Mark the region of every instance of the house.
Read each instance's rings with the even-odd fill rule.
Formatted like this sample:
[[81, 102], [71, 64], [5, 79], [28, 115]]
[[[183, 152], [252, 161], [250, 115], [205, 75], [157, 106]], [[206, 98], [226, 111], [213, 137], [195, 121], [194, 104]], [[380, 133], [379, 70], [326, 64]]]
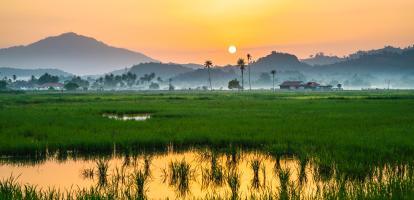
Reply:
[[36, 88], [39, 90], [50, 90], [48, 89], [62, 90], [64, 89], [64, 85], [61, 83], [47, 83], [40, 85]]
[[280, 87], [280, 89], [303, 89], [304, 87], [304, 85], [302, 81], [284, 81], [283, 83], [279, 85]]
[[306, 82], [308, 83], [304, 84], [304, 88], [307, 89], [315, 89], [321, 86], [320, 85], [320, 84], [316, 82]]

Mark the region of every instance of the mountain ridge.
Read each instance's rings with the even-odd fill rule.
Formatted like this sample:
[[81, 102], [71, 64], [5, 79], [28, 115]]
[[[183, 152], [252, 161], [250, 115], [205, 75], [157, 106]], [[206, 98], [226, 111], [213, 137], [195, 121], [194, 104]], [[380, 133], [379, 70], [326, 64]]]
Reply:
[[32, 69], [37, 68], [40, 66], [48, 68], [57, 68], [62, 70], [79, 74], [91, 74], [101, 73], [117, 69], [131, 66], [135, 64], [150, 62], [158, 62], [158, 61], [143, 54], [126, 49], [111, 46], [94, 38], [80, 35], [73, 32], [69, 32], [54, 36], [48, 37], [27, 45], [21, 45], [0, 49], [0, 67], [6, 67]]

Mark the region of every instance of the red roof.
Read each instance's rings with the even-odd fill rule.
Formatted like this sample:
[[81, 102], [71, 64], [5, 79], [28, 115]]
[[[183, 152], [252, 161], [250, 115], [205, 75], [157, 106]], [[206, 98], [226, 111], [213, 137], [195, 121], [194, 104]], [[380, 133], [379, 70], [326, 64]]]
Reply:
[[315, 87], [320, 86], [320, 84], [315, 82], [309, 82], [305, 84], [307, 85], [305, 86]]

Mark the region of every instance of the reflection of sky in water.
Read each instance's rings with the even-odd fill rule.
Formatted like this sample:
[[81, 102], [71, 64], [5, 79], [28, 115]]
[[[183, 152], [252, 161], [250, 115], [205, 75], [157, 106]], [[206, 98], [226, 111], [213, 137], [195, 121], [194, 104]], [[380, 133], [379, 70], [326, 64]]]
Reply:
[[111, 119], [127, 121], [128, 120], [142, 121], [146, 120], [150, 118], [150, 114], [126, 114], [122, 115], [110, 114], [103, 114], [103, 116], [108, 118]]
[[[282, 159], [278, 161], [273, 157], [253, 152], [247, 152], [239, 153], [236, 159], [232, 159], [231, 154], [218, 154], [214, 155], [209, 151], [185, 151], [187, 152], [177, 153], [171, 152], [163, 154], [156, 154], [149, 156], [150, 163], [149, 167], [150, 175], [147, 180], [146, 189], [146, 194], [149, 199], [157, 199], [169, 197], [173, 199], [181, 195], [176, 185], [170, 183], [168, 174], [171, 174], [170, 166], [172, 162], [176, 163], [184, 161], [190, 166], [188, 192], [185, 197], [192, 198], [201, 198], [213, 194], [219, 194], [223, 197], [227, 197], [231, 196], [231, 191], [226, 178], [231, 170], [235, 170], [239, 176], [240, 184], [239, 193], [239, 197], [248, 197], [252, 194], [258, 195], [263, 194], [265, 190], [270, 190], [273, 194], [278, 192], [281, 187], [279, 175], [281, 171], [289, 171], [289, 184], [294, 183], [295, 187], [299, 188], [301, 194], [307, 196], [315, 194], [316, 190], [324, 184], [335, 184], [334, 176], [334, 172], [322, 179], [315, 165], [310, 162], [301, 162], [295, 158], [286, 159]], [[92, 179], [84, 177], [81, 173], [86, 169], [93, 169], [97, 174], [96, 167], [97, 167], [96, 160], [80, 159], [74, 159], [70, 158], [65, 161], [59, 161], [53, 157], [42, 163], [34, 165], [12, 164], [6, 162], [0, 165], [0, 180], [12, 176], [19, 177], [17, 181], [23, 184], [27, 183], [36, 185], [40, 188], [46, 189], [50, 187], [54, 187], [64, 191], [71, 188], [95, 186], [98, 182], [98, 177], [96, 173]], [[134, 170], [145, 170], [145, 156], [139, 156], [116, 156], [108, 160], [109, 167], [108, 172], [108, 180], [114, 177], [115, 171], [123, 169], [126, 175], [130, 177]], [[213, 162], [224, 176], [222, 184], [218, 184], [205, 178], [207, 174], [211, 174]], [[259, 161], [258, 182], [254, 182], [254, 173], [252, 165], [253, 161]], [[255, 189], [254, 184], [259, 185], [259, 187]], [[231, 160], [236, 160], [238, 162], [231, 162]]]

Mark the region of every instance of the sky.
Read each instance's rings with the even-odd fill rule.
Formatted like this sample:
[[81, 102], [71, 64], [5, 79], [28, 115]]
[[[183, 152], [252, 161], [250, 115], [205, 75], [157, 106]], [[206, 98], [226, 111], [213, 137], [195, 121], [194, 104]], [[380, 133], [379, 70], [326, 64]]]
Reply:
[[[238, 58], [250, 53], [254, 59], [269, 54], [272, 50], [291, 53], [303, 58], [318, 52], [343, 56], [358, 50], [366, 50], [383, 47], [389, 45], [404, 47], [414, 44], [414, 0], [240, 0], [104, 0], [0, 0], [0, 48], [18, 45], [26, 45], [49, 36], [58, 35], [65, 32], [73, 32], [92, 37], [111, 45], [137, 51], [164, 62], [193, 63], [202, 63], [206, 60], [211, 60], [216, 64], [235, 64]], [[230, 45], [235, 45], [239, 51], [231, 55], [227, 50]]]

